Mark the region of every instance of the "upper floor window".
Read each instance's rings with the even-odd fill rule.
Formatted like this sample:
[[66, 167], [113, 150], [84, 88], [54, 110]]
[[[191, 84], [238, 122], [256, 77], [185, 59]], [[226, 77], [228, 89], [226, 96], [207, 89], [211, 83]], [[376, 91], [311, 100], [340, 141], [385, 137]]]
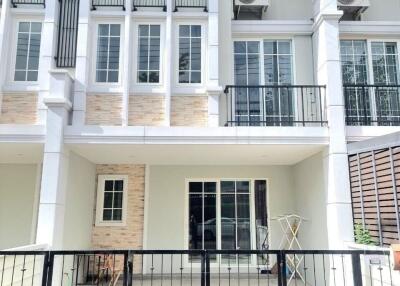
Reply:
[[120, 51], [120, 44], [121, 24], [99, 24], [98, 27], [97, 52], [96, 71], [96, 82], [103, 83], [117, 83], [119, 80], [119, 73]]
[[291, 42], [288, 40], [265, 40], [263, 44], [264, 56], [264, 68], [265, 84], [291, 84], [293, 76], [292, 67], [292, 51]]
[[15, 66], [14, 81], [37, 81], [38, 79], [39, 58], [40, 52], [41, 35], [42, 25], [40, 22], [19, 22], [18, 26], [16, 59]]
[[344, 88], [344, 96], [346, 108], [346, 121], [348, 125], [400, 125], [400, 105], [399, 86], [399, 71], [398, 48], [396, 42], [356, 40], [341, 40], [341, 49], [342, 73]]
[[125, 224], [126, 219], [127, 203], [127, 190], [128, 186], [127, 181], [127, 176], [119, 175], [101, 175], [98, 179], [97, 205], [96, 210], [96, 225], [121, 225]]
[[138, 71], [137, 71], [139, 83], [160, 83], [160, 33], [161, 25], [139, 25], [139, 36], [138, 65]]
[[202, 61], [201, 56], [201, 52], [202, 32], [201, 25], [180, 25], [179, 28], [179, 83], [201, 83], [201, 63]]

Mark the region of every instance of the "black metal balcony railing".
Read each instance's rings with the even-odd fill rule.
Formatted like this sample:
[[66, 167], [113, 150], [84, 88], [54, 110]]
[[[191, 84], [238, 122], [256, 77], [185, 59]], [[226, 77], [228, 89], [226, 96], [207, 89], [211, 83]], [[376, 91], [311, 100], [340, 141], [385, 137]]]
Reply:
[[166, 0], [133, 0], [133, 11], [136, 11], [138, 7], [139, 8], [144, 7], [155, 8], [159, 8], [157, 7], [163, 8], [163, 11], [167, 11]]
[[92, 0], [92, 10], [96, 10], [97, 7], [121, 7], [124, 11], [125, 9], [125, 0]]
[[175, 0], [175, 12], [178, 11], [179, 8], [202, 8], [204, 12], [207, 12], [208, 10], [207, 1], [209, 0]]
[[325, 86], [301, 85], [276, 85], [254, 86], [228, 86], [225, 88], [227, 113], [226, 126], [325, 126], [327, 123], [326, 119], [325, 96]]
[[58, 31], [57, 50], [55, 60], [56, 58], [56, 66], [60, 68], [74, 68], [76, 64], [77, 41], [78, 31], [79, 9], [79, 0], [59, 0], [60, 6], [59, 12], [58, 27]]
[[2, 285], [40, 285], [45, 286], [58, 285], [121, 285], [125, 286], [138, 285], [160, 285], [167, 284], [172, 286], [193, 285], [209, 286], [214, 285], [276, 285], [280, 286], [295, 285], [330, 285], [329, 281], [335, 281], [334, 285], [393, 285], [394, 274], [392, 268], [389, 251], [338, 251], [333, 250], [291, 251], [265, 250], [261, 251], [251, 250], [213, 250], [171, 251], [121, 250], [105, 251], [52, 251], [0, 252], [0, 280]]
[[346, 111], [346, 121], [347, 125], [366, 126], [400, 126], [400, 85], [343, 85]]
[[45, 0], [11, 0], [11, 5], [15, 8], [19, 6], [17, 5], [43, 5], [44, 8], [45, 6]]

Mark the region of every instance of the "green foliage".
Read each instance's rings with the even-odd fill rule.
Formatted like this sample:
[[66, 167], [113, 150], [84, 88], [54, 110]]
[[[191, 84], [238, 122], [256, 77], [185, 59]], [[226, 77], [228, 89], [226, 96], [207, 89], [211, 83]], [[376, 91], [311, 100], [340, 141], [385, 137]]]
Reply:
[[359, 244], [367, 245], [376, 246], [377, 244], [373, 239], [369, 231], [370, 230], [365, 229], [362, 224], [359, 223], [355, 225], [355, 242]]

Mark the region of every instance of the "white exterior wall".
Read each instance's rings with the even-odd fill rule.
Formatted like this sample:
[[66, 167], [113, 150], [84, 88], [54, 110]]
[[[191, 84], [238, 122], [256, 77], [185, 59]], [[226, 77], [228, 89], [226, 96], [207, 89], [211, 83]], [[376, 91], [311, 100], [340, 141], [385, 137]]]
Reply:
[[299, 236], [299, 240], [304, 249], [325, 249], [329, 248], [327, 234], [326, 216], [326, 195], [324, 191], [323, 153], [319, 153], [306, 159], [292, 167], [295, 193], [296, 213], [308, 220], [302, 226]]
[[0, 250], [27, 245], [33, 243], [32, 237], [32, 233], [35, 229], [35, 220], [32, 219], [37, 215], [35, 211], [35, 198], [37, 191], [38, 181], [38, 172], [40, 172], [40, 165], [32, 164], [0, 164]]
[[[217, 166], [150, 166], [149, 171], [149, 178], [146, 197], [147, 199], [145, 213], [145, 236], [144, 249], [188, 249], [185, 243], [187, 219], [185, 216], [185, 205], [187, 205], [186, 186], [185, 179], [191, 179], [211, 178], [216, 179], [231, 178], [244, 178], [248, 179], [255, 178], [266, 178], [268, 181], [268, 186], [269, 214], [270, 218], [280, 215], [294, 212], [296, 208], [294, 197], [294, 187], [292, 177], [292, 171], [290, 166]], [[271, 221], [271, 249], [278, 248], [281, 236], [280, 228], [277, 222]]]
[[[270, 0], [270, 6], [267, 11], [263, 16], [263, 19], [268, 20], [308, 20], [313, 17], [312, 8], [312, 1], [308, 0]], [[290, 7], [290, 9], [287, 8]]]
[[400, 1], [396, 0], [370, 0], [370, 7], [365, 11], [361, 17], [362, 21], [399, 21], [400, 7]]
[[91, 246], [91, 236], [93, 221], [93, 206], [95, 202], [95, 194], [96, 168], [94, 164], [78, 155], [73, 152], [70, 152], [69, 157], [69, 167], [67, 181], [67, 192], [66, 197], [64, 230], [63, 249], [89, 249]]

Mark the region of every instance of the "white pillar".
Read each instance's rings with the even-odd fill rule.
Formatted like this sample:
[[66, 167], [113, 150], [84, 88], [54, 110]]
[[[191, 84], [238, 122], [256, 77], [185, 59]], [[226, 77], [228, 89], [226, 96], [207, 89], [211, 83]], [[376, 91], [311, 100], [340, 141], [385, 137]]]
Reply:
[[58, 71], [50, 71], [50, 94], [42, 100], [47, 108], [46, 137], [44, 150], [42, 180], [41, 182], [40, 197], [36, 243], [41, 244], [46, 244], [53, 249], [62, 249], [63, 243], [64, 217], [65, 211], [66, 184], [68, 169], [68, 151], [64, 146], [63, 133], [68, 121], [68, 115], [71, 109], [72, 105], [70, 101], [70, 96], [72, 92], [72, 85], [73, 81], [67, 71], [60, 70]]
[[173, 24], [172, 22], [173, 0], [166, 0], [167, 11], [166, 22], [166, 27], [165, 50], [164, 54], [165, 56], [164, 64], [165, 76], [164, 80], [165, 82], [165, 113], [164, 126], [170, 126], [171, 122], [171, 103], [173, 75], [173, 55], [174, 51], [172, 50], [173, 44]]
[[[7, 50], [11, 48], [10, 41], [10, 31], [12, 31], [11, 11], [11, 7], [10, 0], [3, 0], [2, 5], [0, 19], [0, 59], [7, 59]], [[0, 65], [0, 84], [3, 85], [6, 81], [6, 76], [10, 69], [6, 64]], [[0, 99], [0, 109], [1, 107], [1, 97]]]
[[344, 248], [344, 242], [353, 240], [353, 233], [351, 203], [346, 140], [345, 110], [342, 90], [342, 86], [339, 38], [339, 22], [342, 12], [337, 10], [337, 5], [335, 0], [315, 0], [314, 4], [315, 12], [314, 32], [313, 39], [314, 43], [316, 76], [318, 84], [327, 85], [326, 94], [327, 118], [328, 119], [330, 140], [329, 144], [329, 148], [326, 153], [325, 162], [326, 185], [328, 244], [331, 249], [340, 249]]
[[129, 99], [131, 82], [132, 58], [132, 46], [133, 48], [132, 41], [131, 32], [132, 28], [131, 19], [131, 9], [132, 5], [131, 0], [126, 0], [125, 2], [126, 8], [125, 13], [124, 36], [124, 63], [122, 68], [123, 72], [123, 76], [122, 81], [123, 85], [122, 104], [122, 126], [128, 126], [129, 108]]
[[79, 8], [78, 33], [77, 42], [78, 43], [77, 48], [76, 64], [75, 75], [74, 94], [73, 111], [73, 119], [72, 124], [75, 126], [83, 126], [85, 123], [86, 99], [87, 88], [89, 81], [89, 57], [90, 37], [91, 33], [89, 25], [90, 19], [90, 1], [80, 1]]
[[207, 90], [209, 98], [208, 101], [208, 127], [217, 127], [219, 124], [219, 96], [222, 91], [219, 80], [219, 5], [218, 1], [209, 1], [208, 12], [208, 38], [207, 49], [208, 53], [207, 68], [208, 66], [207, 75]]
[[52, 70], [55, 66], [55, 62], [54, 58], [55, 54], [55, 49], [57, 42], [57, 35], [58, 25], [57, 21], [58, 17], [58, 6], [59, 1], [46, 1], [45, 15], [42, 29], [41, 38], [38, 81], [40, 90], [38, 94], [38, 123], [43, 125], [46, 121], [46, 110], [47, 108], [42, 100], [49, 95], [49, 85], [50, 79], [49, 70]]

